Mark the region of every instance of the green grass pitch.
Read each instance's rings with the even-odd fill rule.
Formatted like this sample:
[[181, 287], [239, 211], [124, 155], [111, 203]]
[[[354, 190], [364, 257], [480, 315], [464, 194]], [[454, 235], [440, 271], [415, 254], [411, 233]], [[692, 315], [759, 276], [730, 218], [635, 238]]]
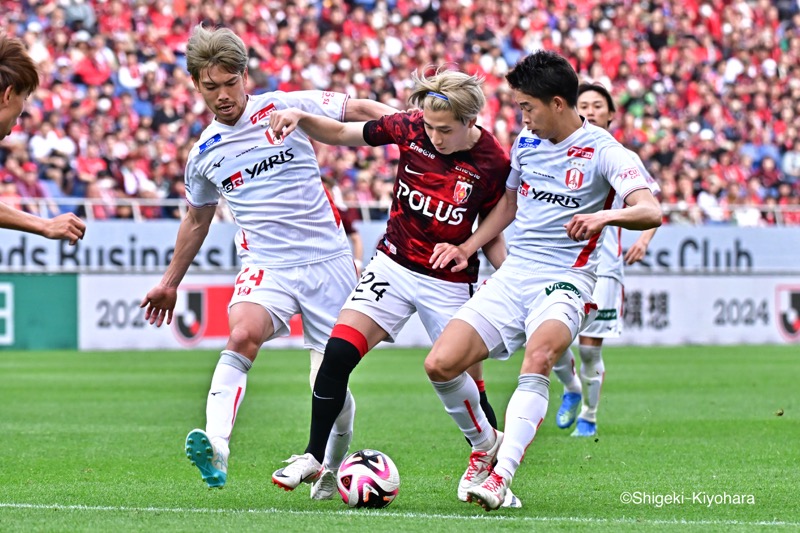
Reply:
[[[513, 484], [525, 507], [489, 513], [455, 499], [456, 484], [467, 463], [468, 446], [440, 404], [422, 369], [425, 350], [380, 349], [368, 355], [350, 382], [358, 405], [353, 450], [370, 446], [390, 454], [402, 474], [400, 494], [390, 508], [374, 511], [349, 510], [341, 501], [310, 501], [306, 485], [289, 494], [270, 484], [270, 475], [290, 454], [304, 451], [310, 410], [307, 352], [264, 349], [250, 374], [247, 392], [233, 435], [228, 484], [223, 490], [208, 491], [183, 453], [183, 440], [190, 429], [204, 426], [206, 394], [218, 354], [210, 351], [160, 352], [0, 352], [0, 471], [0, 531], [283, 531], [433, 531], [750, 531], [758, 529], [799, 530], [800, 397], [798, 390], [800, 351], [796, 346], [759, 346], [755, 347], [605, 348], [606, 374], [597, 439], [575, 439], [553, 423], [561, 392], [561, 385], [552, 385], [550, 410]], [[521, 357], [505, 362], [488, 362], [485, 370], [488, 394], [500, 416], [515, 386]], [[625, 504], [625, 494], [638, 501]]]

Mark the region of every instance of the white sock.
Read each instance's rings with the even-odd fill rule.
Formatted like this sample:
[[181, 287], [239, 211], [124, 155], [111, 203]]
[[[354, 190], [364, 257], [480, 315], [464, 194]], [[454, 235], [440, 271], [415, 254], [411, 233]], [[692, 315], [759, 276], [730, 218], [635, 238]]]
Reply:
[[553, 371], [556, 375], [558, 379], [564, 386], [564, 393], [581, 393], [581, 383], [575, 371], [575, 359], [571, 348], [568, 348], [555, 364]]
[[216, 446], [221, 446], [219, 441], [223, 441], [227, 447], [238, 410], [245, 393], [247, 377], [247, 373], [252, 365], [250, 360], [238, 353], [228, 350], [224, 350], [216, 367], [212, 380], [207, 400], [206, 415], [206, 432]]
[[504, 439], [500, 447], [497, 458], [497, 463], [494, 469], [498, 474], [510, 481], [513, 477], [522, 460], [526, 450], [535, 437], [538, 428], [545, 416], [547, 411], [549, 395], [549, 379], [542, 374], [522, 374], [519, 378], [519, 383], [509, 402], [506, 410]]
[[352, 439], [355, 412], [356, 408], [354, 398], [348, 388], [344, 405], [339, 415], [335, 421], [326, 445], [324, 461], [324, 466], [331, 470], [338, 470], [346, 456]]
[[480, 406], [480, 400], [478, 388], [473, 379], [467, 373], [463, 373], [449, 382], [431, 382], [447, 411], [476, 450], [488, 450], [494, 444], [495, 432], [486, 417]]
[[580, 354], [581, 360], [580, 377], [583, 387], [583, 404], [579, 417], [590, 422], [596, 422], [596, 417], [605, 370], [602, 355], [602, 346], [580, 346]]

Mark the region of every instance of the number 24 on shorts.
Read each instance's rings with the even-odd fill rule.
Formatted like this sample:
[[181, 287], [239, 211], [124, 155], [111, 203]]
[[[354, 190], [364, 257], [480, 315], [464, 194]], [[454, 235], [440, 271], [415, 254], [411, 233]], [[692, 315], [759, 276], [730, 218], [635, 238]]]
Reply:
[[261, 284], [264, 276], [264, 271], [259, 269], [254, 271], [249, 277], [245, 277], [250, 270], [247, 266], [238, 276], [235, 283], [236, 289], [236, 293], [239, 295], [246, 295], [250, 293], [252, 289], [251, 285], [257, 287]]
[[355, 294], [351, 298], [352, 301], [368, 301], [373, 299], [377, 302], [382, 298], [390, 284], [387, 282], [375, 282], [375, 274], [371, 272], [368, 272], [363, 275], [359, 284], [354, 290]]

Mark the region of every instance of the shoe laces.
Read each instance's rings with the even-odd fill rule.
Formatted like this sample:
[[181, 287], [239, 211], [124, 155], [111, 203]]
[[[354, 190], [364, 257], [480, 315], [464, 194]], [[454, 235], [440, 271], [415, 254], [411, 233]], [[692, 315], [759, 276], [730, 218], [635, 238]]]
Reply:
[[489, 463], [488, 458], [488, 453], [484, 451], [473, 451], [470, 456], [469, 463], [465, 478], [470, 481], [479, 472], [486, 469]]
[[500, 475], [493, 471], [492, 472], [485, 482], [483, 483], [482, 487], [494, 493], [498, 493], [505, 485], [505, 479]]

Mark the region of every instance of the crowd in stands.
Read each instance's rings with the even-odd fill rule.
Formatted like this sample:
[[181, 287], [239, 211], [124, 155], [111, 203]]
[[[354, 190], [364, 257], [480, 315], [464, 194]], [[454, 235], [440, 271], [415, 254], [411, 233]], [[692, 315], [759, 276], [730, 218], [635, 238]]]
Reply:
[[[116, 205], [115, 198], [182, 199], [183, 169], [188, 151], [211, 118], [185, 70], [185, 46], [191, 28], [199, 23], [232, 27], [249, 47], [249, 91], [325, 89], [381, 100], [400, 109], [406, 109], [412, 70], [446, 64], [484, 76], [488, 103], [479, 121], [509, 147], [523, 125], [503, 77], [519, 58], [538, 48], [552, 49], [568, 57], [583, 80], [601, 83], [610, 89], [620, 107], [611, 130], [616, 138], [638, 153], [662, 187], [666, 222], [753, 225], [800, 224], [800, 11], [797, 0], [573, 0], [173, 0], [0, 0], [2, 31], [22, 38], [42, 71], [42, 81], [14, 132], [0, 146], [0, 200], [47, 216], [69, 208], [98, 220], [132, 217], [130, 207]], [[348, 204], [364, 203], [365, 208], [350, 210], [356, 216], [385, 217], [392, 195], [396, 147], [351, 149], [316, 145], [324, 177]], [[179, 209], [148, 206], [141, 214], [146, 218], [179, 217]], [[88, 198], [95, 201], [89, 208], [52, 201], [59, 198]], [[41, 199], [35, 206], [22, 205], [25, 198]]]

